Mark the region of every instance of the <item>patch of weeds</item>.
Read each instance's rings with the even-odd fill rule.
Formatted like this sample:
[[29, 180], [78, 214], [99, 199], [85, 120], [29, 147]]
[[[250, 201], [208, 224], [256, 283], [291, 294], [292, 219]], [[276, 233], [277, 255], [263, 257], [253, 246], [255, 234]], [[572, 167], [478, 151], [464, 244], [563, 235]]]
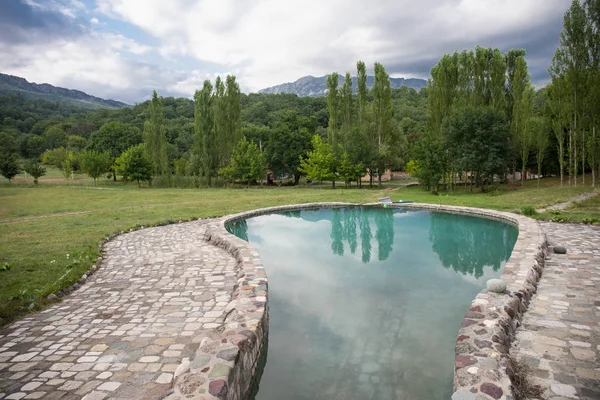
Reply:
[[4, 263], [4, 264], [0, 266], [0, 272], [7, 271], [9, 271], [11, 268], [10, 264], [8, 262]]
[[537, 399], [543, 400], [546, 398], [543, 396], [544, 390], [540, 385], [534, 384], [531, 380], [532, 371], [528, 365], [510, 358], [508, 361], [507, 370], [509, 376], [512, 384], [511, 387], [516, 400]]
[[594, 217], [586, 217], [582, 219], [582, 223], [587, 224], [596, 224], [600, 223], [600, 221], [598, 218]]
[[532, 206], [525, 206], [521, 207], [521, 214], [530, 217], [532, 217], [538, 214], [537, 210]]
[[549, 220], [553, 222], [564, 222], [566, 221], [566, 217], [564, 215], [561, 210], [556, 209], [556, 210], [549, 210], [550, 218]]
[[488, 186], [487, 191], [490, 196], [497, 196], [501, 194], [502, 194], [500, 183], [493, 183]]
[[97, 257], [97, 250], [93, 246], [89, 245], [85, 249], [66, 254], [66, 261], [67, 259], [66, 267], [69, 269], [81, 265], [90, 265]]

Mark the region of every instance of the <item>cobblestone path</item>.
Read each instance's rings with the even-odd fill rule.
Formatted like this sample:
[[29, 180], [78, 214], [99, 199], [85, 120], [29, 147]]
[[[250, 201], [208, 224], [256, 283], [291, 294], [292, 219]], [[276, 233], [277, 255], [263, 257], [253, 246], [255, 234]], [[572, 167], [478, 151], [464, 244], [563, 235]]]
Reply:
[[40, 313], [22, 319], [0, 331], [0, 399], [152, 399], [158, 398], [170, 388], [174, 373], [183, 358], [193, 355], [203, 337], [202, 330], [213, 330], [221, 324], [236, 281], [236, 260], [224, 251], [203, 241], [205, 220], [146, 229], [121, 235], [105, 245], [103, 267], [79, 289], [57, 304]]
[[542, 227], [547, 235], [551, 251], [553, 246], [563, 246], [567, 248], [567, 254], [563, 255], [550, 253], [538, 289], [523, 320], [523, 325], [517, 332], [517, 338], [510, 353], [530, 366], [534, 375], [534, 381], [546, 389], [546, 397], [551, 400], [566, 399], [600, 399], [600, 228], [573, 224], [542, 223]]

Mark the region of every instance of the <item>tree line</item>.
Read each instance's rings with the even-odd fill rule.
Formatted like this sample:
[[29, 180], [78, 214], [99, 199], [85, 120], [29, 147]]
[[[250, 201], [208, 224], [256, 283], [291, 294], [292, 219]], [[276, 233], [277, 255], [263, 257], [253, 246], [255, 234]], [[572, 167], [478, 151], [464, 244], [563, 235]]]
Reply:
[[432, 68], [429, 83], [427, 127], [415, 146], [414, 158], [409, 165], [427, 189], [437, 192], [440, 184], [453, 188], [458, 182], [480, 186], [483, 192], [487, 184], [496, 181], [506, 181], [509, 170], [514, 181], [518, 170], [521, 174], [521, 184], [525, 179], [534, 159], [539, 184], [544, 164], [548, 164], [548, 154], [555, 154], [557, 167], [554, 172], [560, 174], [562, 186], [566, 169], [569, 184], [577, 185], [577, 177], [581, 173], [581, 181], [585, 184], [585, 173], [591, 170], [593, 186], [600, 167], [600, 146], [596, 131], [600, 85], [599, 61], [600, 57], [600, 2], [593, 0], [582, 2], [574, 0], [565, 15], [560, 41], [549, 71], [553, 82], [538, 91], [534, 89], [528, 72], [524, 49], [513, 49], [503, 54], [497, 49], [482, 48], [446, 55]]
[[[375, 157], [367, 158], [359, 154], [362, 144], [354, 138], [360, 138], [358, 105], [372, 102], [372, 91], [364, 89], [361, 103], [356, 100], [359, 96], [347, 91], [345, 113], [338, 118], [338, 127], [333, 133], [327, 98], [300, 97], [289, 94], [241, 94], [234, 77], [205, 83], [192, 100], [154, 95], [149, 101], [118, 110], [99, 109], [91, 111], [42, 100], [31, 101], [17, 95], [0, 96], [0, 115], [5, 115], [0, 122], [0, 158], [15, 167], [19, 159], [32, 160], [60, 168], [67, 180], [76, 174], [86, 172], [95, 179], [110, 175], [112, 179], [138, 180], [125, 166], [124, 161], [116, 162], [129, 148], [142, 144], [144, 157], [152, 164], [149, 179], [147, 171], [139, 175], [139, 182], [150, 181], [157, 186], [187, 186], [220, 185], [227, 181], [243, 181], [247, 183], [266, 178], [267, 167], [272, 180], [285, 175], [293, 185], [308, 173], [301, 167], [301, 160], [306, 159], [313, 148], [315, 134], [331, 145], [336, 161], [333, 174], [355, 180], [358, 175], [357, 164], [363, 163], [362, 174], [370, 165], [376, 173]], [[418, 136], [423, 129], [426, 121], [427, 92], [404, 88], [387, 90], [391, 101], [395, 134], [404, 137]], [[130, 159], [133, 155], [143, 170], [148, 169], [139, 149], [128, 153]], [[406, 149], [397, 147], [403, 157], [408, 158]], [[370, 109], [362, 111], [369, 117]], [[374, 123], [366, 117], [364, 123]], [[332, 132], [332, 143], [327, 139]]]

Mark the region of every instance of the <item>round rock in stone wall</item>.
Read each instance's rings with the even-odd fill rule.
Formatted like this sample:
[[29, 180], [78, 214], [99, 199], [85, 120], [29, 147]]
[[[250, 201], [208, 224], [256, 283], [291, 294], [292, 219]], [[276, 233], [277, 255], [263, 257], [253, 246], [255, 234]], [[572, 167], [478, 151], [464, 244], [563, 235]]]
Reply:
[[561, 246], [555, 246], [554, 248], [554, 252], [558, 254], [565, 254], [567, 253], [567, 249], [565, 247]]
[[506, 290], [507, 286], [506, 282], [500, 279], [491, 279], [486, 282], [487, 289], [491, 292], [498, 293], [502, 293]]

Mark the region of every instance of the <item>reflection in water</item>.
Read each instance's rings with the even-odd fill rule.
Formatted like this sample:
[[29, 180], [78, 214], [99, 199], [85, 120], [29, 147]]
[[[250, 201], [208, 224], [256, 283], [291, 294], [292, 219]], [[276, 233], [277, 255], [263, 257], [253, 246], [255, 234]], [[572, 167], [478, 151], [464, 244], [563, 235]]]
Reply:
[[433, 249], [438, 255], [443, 266], [466, 275], [472, 275], [478, 278], [483, 276], [485, 266], [490, 266], [497, 272], [501, 264], [509, 258], [518, 234], [517, 229], [504, 224], [500, 229], [496, 221], [482, 219], [446, 213], [432, 212], [431, 217], [431, 223], [429, 238]]
[[248, 236], [248, 227], [246, 218], [241, 220], [236, 220], [236, 221], [232, 223], [227, 225], [226, 228], [229, 232], [230, 233], [246, 241], [249, 241]]
[[[371, 227], [374, 223], [376, 231], [375, 238], [377, 242], [378, 256], [378, 261], [384, 261], [388, 259], [393, 250], [394, 232], [394, 213], [406, 213], [402, 210], [380, 209], [377, 213], [373, 213], [371, 209], [359, 208], [335, 208], [326, 216], [320, 216], [319, 220], [331, 220], [331, 231], [330, 236], [332, 253], [343, 257], [346, 243], [351, 254], [355, 254], [358, 244], [357, 240], [359, 229], [360, 233], [362, 254], [362, 262], [368, 264], [371, 260], [372, 241], [373, 236]], [[229, 232], [243, 239], [248, 241], [248, 228], [246, 220], [239, 220], [226, 226]], [[283, 212], [279, 214], [286, 217], [310, 220], [314, 219], [314, 215], [304, 214], [300, 210]], [[359, 221], [359, 227], [357, 223], [357, 217]]]
[[249, 241], [259, 253], [269, 278], [269, 341], [268, 358], [255, 400], [372, 399], [449, 399], [452, 393], [453, 367], [456, 335], [472, 299], [484, 286], [487, 279], [499, 276], [502, 262], [510, 253], [516, 237], [516, 229], [495, 221], [418, 211], [368, 208], [314, 210], [259, 216], [227, 226], [230, 232]]

